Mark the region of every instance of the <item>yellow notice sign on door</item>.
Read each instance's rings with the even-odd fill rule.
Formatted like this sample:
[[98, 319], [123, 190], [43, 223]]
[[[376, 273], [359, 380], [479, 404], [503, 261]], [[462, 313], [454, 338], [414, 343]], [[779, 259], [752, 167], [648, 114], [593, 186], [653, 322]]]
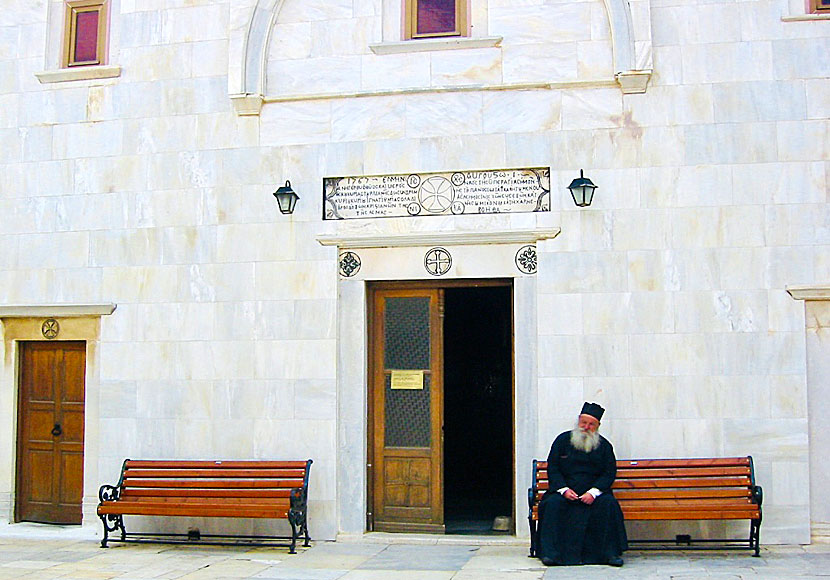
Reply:
[[424, 371], [420, 370], [391, 370], [391, 389], [414, 390], [422, 390], [424, 387]]

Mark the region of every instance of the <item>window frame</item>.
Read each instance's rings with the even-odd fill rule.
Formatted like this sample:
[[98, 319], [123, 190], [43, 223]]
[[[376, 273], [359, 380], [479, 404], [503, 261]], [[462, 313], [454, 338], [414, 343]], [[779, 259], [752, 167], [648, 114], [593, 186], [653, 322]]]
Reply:
[[[109, 27], [108, 16], [108, 0], [70, 0], [65, 3], [64, 34], [62, 66], [66, 68], [103, 65], [107, 63], [107, 43]], [[98, 21], [96, 45], [96, 59], [89, 61], [76, 61], [74, 57], [77, 29], [77, 14], [97, 11], [98, 15]]]
[[816, 14], [830, 14], [830, 5], [821, 6], [821, 0], [809, 0], [809, 13]]
[[418, 0], [405, 0], [404, 13], [404, 40], [412, 40], [430, 38], [461, 37], [469, 37], [469, 11], [468, 0], [455, 0], [455, 29], [451, 31], [436, 33], [417, 34], [417, 27]]

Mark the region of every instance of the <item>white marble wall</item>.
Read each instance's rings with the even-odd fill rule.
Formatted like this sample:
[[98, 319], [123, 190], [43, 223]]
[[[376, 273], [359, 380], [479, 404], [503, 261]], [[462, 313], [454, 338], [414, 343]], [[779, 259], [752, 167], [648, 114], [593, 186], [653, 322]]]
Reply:
[[[830, 40], [825, 21], [782, 21], [778, 3], [686, 2], [659, 0], [637, 4], [637, 25], [650, 13], [654, 50], [636, 46], [637, 61], [653, 62], [654, 72], [646, 94], [626, 95], [611, 85], [550, 90], [429, 92], [433, 87], [609, 80], [613, 72], [610, 31], [603, 2], [472, 1], [481, 34], [504, 37], [500, 47], [374, 55], [368, 44], [391, 41], [380, 1], [284, 1], [268, 46], [266, 95], [331, 94], [333, 98], [265, 103], [260, 116], [235, 116], [227, 92], [244, 72], [234, 32], [245, 26], [255, 2], [113, 2], [110, 63], [123, 67], [118, 78], [40, 84], [33, 74], [55, 65], [48, 2], [13, 2], [0, 16], [0, 296], [2, 304], [118, 303], [116, 313], [101, 320], [99, 444], [91, 456], [102, 483], [114, 480], [123, 457], [312, 458], [312, 535], [328, 539], [362, 521], [338, 511], [338, 504], [361, 494], [360, 481], [336, 470], [339, 456], [360, 467], [364, 443], [341, 416], [354, 405], [340, 399], [341, 325], [357, 323], [338, 311], [337, 249], [317, 244], [318, 234], [337, 234], [337, 224], [321, 223], [322, 177], [550, 165], [553, 209], [547, 220], [563, 229], [559, 237], [539, 243], [540, 265], [535, 284], [536, 364], [538, 431], [518, 444], [522, 455], [544, 455], [554, 434], [569, 427], [583, 399], [598, 400], [609, 409], [603, 427], [621, 456], [753, 455], [765, 493], [764, 542], [809, 541], [809, 451], [803, 306], [786, 295], [784, 286], [830, 280], [828, 189]], [[592, 208], [576, 209], [564, 189], [581, 167], [599, 187]], [[288, 178], [301, 197], [293, 217], [279, 215], [270, 193]], [[14, 381], [7, 352], [0, 391], [3, 417], [13, 417]], [[0, 468], [0, 510], [13, 489], [11, 457]], [[464, 216], [464, 229], [487, 230], [486, 216]], [[390, 95], [343, 99], [336, 92], [399, 91]], [[412, 221], [383, 221], [380, 228], [406, 234]]]
[[376, 55], [370, 49], [371, 44], [401, 41], [400, 6], [387, 0], [379, 6], [372, 2], [352, 2], [320, 0], [298, 2], [289, 0], [280, 8], [267, 58], [267, 95], [272, 96], [349, 93], [353, 92], [522, 83], [608, 79], [613, 76], [611, 33], [608, 16], [601, 0], [585, 0], [567, 3], [546, 3], [541, 0], [510, 2], [472, 2], [470, 37], [502, 37], [501, 46], [473, 49]]

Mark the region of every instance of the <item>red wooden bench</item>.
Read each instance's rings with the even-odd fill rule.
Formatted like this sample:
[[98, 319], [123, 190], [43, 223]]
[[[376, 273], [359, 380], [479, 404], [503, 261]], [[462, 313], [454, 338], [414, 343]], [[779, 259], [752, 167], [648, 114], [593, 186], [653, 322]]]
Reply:
[[[124, 461], [119, 482], [115, 486], [105, 485], [100, 487], [97, 513], [105, 526], [101, 547], [112, 541], [181, 543], [208, 538], [207, 544], [221, 544], [245, 542], [258, 545], [270, 545], [277, 540], [290, 540], [290, 553], [295, 553], [296, 540], [304, 535], [304, 545], [309, 546], [307, 514], [308, 477], [312, 460], [300, 461], [241, 461], [129, 460]], [[181, 534], [126, 533], [123, 515], [195, 517], [270, 518], [287, 519], [292, 529], [292, 536], [256, 536], [204, 535], [197, 531]], [[121, 532], [111, 539], [109, 533]]]
[[[735, 548], [750, 548], [758, 557], [761, 518], [762, 488], [755, 484], [752, 457], [723, 458], [617, 460], [617, 478], [611, 488], [621, 507], [625, 520], [751, 520], [748, 539], [692, 539], [687, 535], [678, 535], [672, 540], [629, 540], [631, 547], [644, 548], [692, 547], [692, 542], [707, 544], [703, 547], [722, 549]], [[547, 462], [533, 460], [533, 485], [528, 491], [531, 544], [530, 554], [535, 557], [538, 545], [538, 504], [548, 487]]]

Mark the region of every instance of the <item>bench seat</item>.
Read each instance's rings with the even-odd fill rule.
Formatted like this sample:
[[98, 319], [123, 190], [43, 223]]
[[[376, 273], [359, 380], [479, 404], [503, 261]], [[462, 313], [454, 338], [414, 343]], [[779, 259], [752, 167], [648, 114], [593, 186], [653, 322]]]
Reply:
[[[633, 459], [617, 460], [617, 478], [611, 487], [627, 521], [733, 520], [751, 520], [748, 539], [694, 540], [712, 548], [751, 548], [758, 557], [761, 518], [762, 488], [755, 484], [752, 457], [733, 458]], [[533, 460], [533, 483], [528, 493], [531, 540], [531, 555], [535, 556], [538, 545], [538, 504], [548, 487], [547, 462]], [[691, 546], [692, 540], [687, 536], [677, 536], [672, 540], [629, 540], [632, 546], [642, 547], [655, 546], [664, 548], [673, 542], [674, 546]]]
[[[128, 534], [124, 528], [123, 515], [182, 517], [214, 517], [288, 519], [292, 529], [291, 538], [267, 536], [195, 536], [228, 539], [261, 539], [264, 544], [276, 540], [291, 540], [290, 552], [295, 553], [296, 539], [305, 534], [305, 547], [309, 545], [307, 521], [307, 498], [309, 473], [312, 460], [300, 461], [200, 461], [178, 460], [127, 460], [123, 463], [120, 480], [115, 486], [105, 485], [100, 488], [97, 512], [104, 525], [103, 548], [111, 541], [152, 541], [152, 537], [160, 537], [173, 542], [194, 540], [194, 534]], [[109, 532], [120, 532], [120, 537], [110, 538]], [[179, 536], [187, 539], [176, 540]]]

